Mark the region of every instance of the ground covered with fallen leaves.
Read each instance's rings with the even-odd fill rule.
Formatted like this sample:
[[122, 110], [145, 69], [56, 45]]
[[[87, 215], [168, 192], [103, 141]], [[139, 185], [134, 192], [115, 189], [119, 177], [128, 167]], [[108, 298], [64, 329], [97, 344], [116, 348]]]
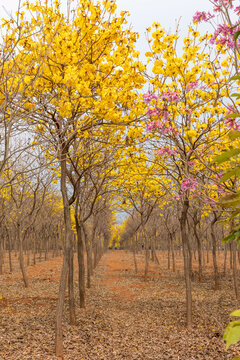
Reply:
[[[214, 292], [211, 271], [211, 263], [205, 265], [205, 274], [203, 283], [199, 284], [196, 279], [193, 283], [193, 314], [194, 324], [191, 331], [185, 329], [185, 288], [181, 257], [177, 256], [177, 264], [175, 273], [167, 269], [167, 254], [163, 252], [159, 253], [160, 266], [151, 262], [147, 283], [143, 280], [144, 254], [137, 254], [139, 272], [135, 274], [132, 253], [121, 250], [110, 250], [103, 256], [93, 276], [91, 289], [87, 290], [87, 306], [85, 310], [77, 308], [77, 326], [68, 326], [68, 314], [66, 306], [64, 322], [64, 334], [65, 360], [174, 360], [212, 360], [231, 359], [240, 353], [240, 346], [233, 346], [226, 352], [222, 338], [224, 329], [230, 319], [228, 314], [239, 306], [234, 298], [233, 287], [229, 268], [227, 276], [221, 279], [221, 290]], [[28, 267], [27, 271], [30, 279], [30, 287], [25, 290], [18, 268], [12, 274], [6, 273], [0, 276], [0, 360], [56, 360], [54, 353], [54, 328], [56, 303], [62, 258], [55, 258]], [[77, 275], [76, 277], [76, 298], [77, 296]]]

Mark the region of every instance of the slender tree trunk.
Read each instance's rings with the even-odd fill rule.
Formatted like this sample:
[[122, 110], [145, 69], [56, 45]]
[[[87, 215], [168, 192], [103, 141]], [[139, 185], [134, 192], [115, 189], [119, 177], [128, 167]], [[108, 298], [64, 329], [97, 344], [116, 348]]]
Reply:
[[68, 197], [67, 192], [67, 185], [66, 162], [66, 153], [67, 149], [63, 143], [62, 146], [64, 151], [61, 155], [61, 190], [63, 202], [64, 214], [65, 238], [65, 243], [63, 261], [61, 276], [59, 287], [59, 291], [57, 304], [56, 315], [55, 341], [56, 356], [63, 357], [63, 328], [62, 330], [63, 316], [64, 304], [66, 288], [67, 279], [69, 267], [70, 259], [71, 237], [72, 236], [71, 223], [70, 209]]
[[145, 266], [144, 277], [144, 281], [147, 281], [147, 278], [149, 266], [149, 259], [150, 255], [149, 250], [149, 243], [148, 239], [144, 225], [142, 225], [143, 235], [145, 242]]
[[173, 240], [173, 236], [174, 235], [170, 234], [170, 245], [172, 257], [172, 269], [174, 273], [175, 271], [175, 256], [174, 249]]
[[149, 253], [148, 242], [145, 250], [145, 266], [144, 277], [144, 281], [147, 281], [148, 270], [149, 266]]
[[83, 237], [82, 230], [79, 224], [78, 219], [76, 214], [75, 216], [76, 225], [77, 233], [77, 248], [78, 262], [79, 288], [80, 308], [85, 308], [85, 275], [84, 256], [84, 250]]
[[153, 245], [153, 247], [154, 261], [159, 265], [160, 264], [159, 261], [156, 250], [155, 245]]
[[76, 315], [75, 306], [74, 287], [74, 268], [73, 264], [74, 264], [73, 244], [72, 239], [71, 238], [71, 243], [69, 260], [69, 264], [68, 281], [68, 288], [69, 302], [69, 306], [70, 324], [72, 325], [76, 325]]
[[91, 282], [92, 264], [92, 259], [91, 252], [90, 241], [84, 224], [83, 226], [83, 230], [85, 242], [86, 251], [87, 259], [87, 288], [90, 288], [91, 286]]
[[194, 223], [194, 227], [193, 228], [195, 237], [197, 242], [198, 258], [198, 262], [199, 282], [202, 282], [202, 248], [200, 239], [198, 235], [197, 229], [197, 225], [195, 221]]
[[8, 249], [9, 265], [9, 270], [11, 274], [13, 272], [12, 261], [12, 243], [11, 238], [7, 232], [8, 242], [9, 247]]
[[191, 278], [191, 268], [189, 254], [188, 244], [188, 240], [186, 228], [187, 224], [187, 214], [189, 206], [189, 200], [185, 198], [183, 205], [180, 218], [180, 225], [182, 241], [183, 248], [184, 266], [185, 283], [186, 287], [186, 322], [187, 328], [191, 329], [192, 325], [192, 299]]
[[233, 256], [232, 247], [232, 243], [229, 243], [230, 255], [230, 269], [234, 268], [233, 267]]
[[234, 241], [232, 242], [233, 262], [233, 276], [234, 288], [236, 299], [239, 300], [238, 282], [237, 269], [237, 248], [236, 241]]
[[220, 286], [219, 272], [218, 269], [216, 253], [216, 240], [214, 228], [214, 225], [217, 220], [217, 217], [214, 212], [214, 218], [211, 223], [211, 229], [212, 247], [213, 264], [214, 270], [214, 288], [215, 290], [219, 290]]
[[132, 247], [133, 251], [134, 265], [135, 269], [135, 273], [138, 273], [138, 269], [136, 255], [136, 243], [133, 238]]
[[0, 239], [0, 275], [4, 274], [3, 273], [3, 261], [4, 263], [3, 259], [4, 261], [3, 248], [2, 239]]
[[225, 244], [224, 251], [224, 277], [226, 275], [226, 271], [227, 261], [227, 244]]
[[168, 235], [168, 243], [167, 247], [168, 245], [167, 251], [168, 249], [168, 266], [167, 267], [169, 271], [171, 266], [170, 251], [170, 235]]
[[[191, 279], [193, 279], [193, 275], [192, 260], [192, 251], [191, 244], [190, 244], [188, 236], [187, 237], [187, 245], [189, 256], [188, 254], [189, 258], [189, 262], [190, 272]], [[187, 233], [187, 228], [186, 231]]]
[[[209, 241], [208, 236], [206, 240], [207, 240], [206, 246], [207, 244], [207, 265], [209, 262]], [[207, 236], [207, 235], [206, 234], [206, 236]]]
[[34, 234], [33, 245], [33, 264], [36, 265], [36, 241], [35, 236]]
[[24, 284], [26, 288], [29, 287], [29, 283], [25, 268], [24, 262], [23, 247], [23, 241], [21, 233], [21, 228], [19, 222], [17, 225], [17, 234], [19, 245], [19, 258], [20, 268], [22, 273], [23, 279]]

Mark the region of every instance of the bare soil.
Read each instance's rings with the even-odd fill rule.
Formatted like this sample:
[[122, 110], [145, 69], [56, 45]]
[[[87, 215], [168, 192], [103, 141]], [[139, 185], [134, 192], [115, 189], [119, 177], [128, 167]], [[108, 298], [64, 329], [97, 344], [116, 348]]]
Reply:
[[[215, 360], [230, 359], [240, 354], [240, 345], [233, 346], [226, 352], [222, 338], [224, 330], [230, 319], [229, 313], [240, 306], [234, 298], [233, 286], [229, 268], [226, 276], [221, 278], [221, 290], [213, 292], [212, 267], [211, 262], [205, 265], [203, 282], [199, 284], [196, 277], [193, 283], [193, 314], [194, 324], [191, 331], [185, 329], [185, 289], [182, 260], [179, 254], [176, 260], [177, 264], [175, 273], [167, 269], [167, 252], [158, 252], [160, 265], [150, 264], [148, 282], [143, 281], [144, 261], [144, 254], [140, 252], [137, 256], [139, 271], [135, 274], [132, 253], [121, 250], [107, 251], [101, 260], [93, 276], [91, 289], [87, 290], [87, 308], [83, 310], [77, 307], [77, 325], [72, 327], [68, 323], [68, 312], [66, 307], [64, 322], [64, 339], [65, 353], [64, 360], [177, 360]], [[54, 353], [54, 329], [56, 302], [58, 291], [58, 283], [62, 260], [61, 258], [54, 258], [33, 266], [29, 266], [27, 270], [30, 280], [30, 288], [24, 289], [19, 269], [15, 266], [15, 273], [9, 274], [5, 265], [5, 274], [0, 276], [0, 360], [56, 360]], [[220, 255], [219, 265], [223, 266], [223, 254]], [[78, 306], [77, 287], [77, 267], [76, 270], [76, 295]], [[197, 265], [195, 260], [194, 267], [196, 273]]]

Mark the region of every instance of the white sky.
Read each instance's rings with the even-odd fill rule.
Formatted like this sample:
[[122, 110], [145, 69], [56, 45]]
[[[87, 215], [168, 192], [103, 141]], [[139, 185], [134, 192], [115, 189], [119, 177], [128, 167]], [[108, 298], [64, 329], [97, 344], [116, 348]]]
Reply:
[[[205, 11], [211, 10], [212, 7], [209, 0], [132, 0], [116, 0], [119, 10], [126, 10], [130, 12], [131, 16], [128, 18], [133, 30], [139, 32], [141, 39], [139, 43], [141, 48], [145, 48], [145, 29], [153, 24], [154, 21], [158, 22], [167, 30], [172, 29], [174, 32], [176, 21], [181, 18], [180, 27], [182, 33], [184, 34], [184, 29], [190, 23], [192, 18], [196, 11], [206, 10]], [[12, 12], [16, 11], [18, 4], [18, 0], [0, 0], [0, 18], [6, 17], [6, 13], [2, 6], [4, 6], [7, 11]], [[62, 0], [63, 3], [68, 0]]]

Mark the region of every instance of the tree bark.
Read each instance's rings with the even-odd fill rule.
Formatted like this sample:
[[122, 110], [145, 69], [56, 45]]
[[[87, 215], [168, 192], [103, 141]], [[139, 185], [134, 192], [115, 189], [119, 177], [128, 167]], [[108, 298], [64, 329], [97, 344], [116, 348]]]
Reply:
[[233, 267], [232, 272], [233, 276], [234, 288], [236, 299], [239, 300], [238, 282], [237, 269], [237, 248], [236, 241], [233, 241], [232, 245], [233, 259]]
[[73, 263], [74, 265], [74, 261], [73, 256], [74, 258], [73, 250], [73, 246], [72, 237], [71, 239], [70, 251], [69, 262], [68, 283], [68, 287], [69, 303], [69, 308], [70, 324], [72, 325], [76, 325], [76, 315], [75, 306], [74, 287], [74, 268]]
[[55, 345], [56, 355], [63, 358], [63, 332], [62, 328], [63, 316], [64, 304], [66, 288], [67, 279], [69, 267], [70, 259], [71, 237], [72, 236], [71, 223], [70, 209], [67, 191], [67, 184], [66, 161], [66, 153], [67, 151], [66, 146], [64, 149], [64, 144], [62, 144], [64, 150], [61, 155], [61, 190], [63, 202], [64, 214], [65, 236], [65, 243], [63, 261], [61, 276], [59, 287], [59, 291], [57, 305], [56, 316], [55, 339]]
[[180, 221], [180, 225], [182, 241], [183, 248], [184, 268], [185, 281], [186, 289], [186, 324], [188, 329], [191, 329], [192, 325], [192, 298], [191, 277], [191, 267], [189, 255], [188, 241], [187, 230], [186, 232], [187, 222], [187, 214], [189, 206], [189, 200], [185, 198], [181, 212]]
[[218, 267], [217, 263], [216, 250], [216, 238], [214, 229], [214, 225], [217, 220], [217, 217], [215, 213], [214, 212], [214, 217], [212, 221], [211, 222], [211, 229], [212, 247], [213, 264], [214, 270], [214, 288], [215, 290], [219, 290], [220, 286], [220, 281]]
[[193, 228], [195, 237], [197, 242], [198, 258], [198, 268], [199, 281], [201, 284], [202, 280], [202, 246], [201, 241], [198, 235], [197, 228], [197, 224], [194, 220], [194, 226]]
[[78, 277], [79, 283], [79, 294], [80, 304], [80, 308], [85, 308], [85, 275], [84, 256], [84, 247], [82, 229], [79, 223], [78, 219], [77, 214], [75, 214], [75, 218], [77, 234], [77, 245], [78, 265], [78, 271], [79, 279]]
[[21, 234], [21, 228], [19, 222], [17, 225], [17, 234], [19, 245], [19, 258], [20, 268], [22, 273], [23, 279], [24, 284], [26, 288], [29, 287], [29, 283], [25, 268], [24, 262], [23, 247], [23, 240]]

